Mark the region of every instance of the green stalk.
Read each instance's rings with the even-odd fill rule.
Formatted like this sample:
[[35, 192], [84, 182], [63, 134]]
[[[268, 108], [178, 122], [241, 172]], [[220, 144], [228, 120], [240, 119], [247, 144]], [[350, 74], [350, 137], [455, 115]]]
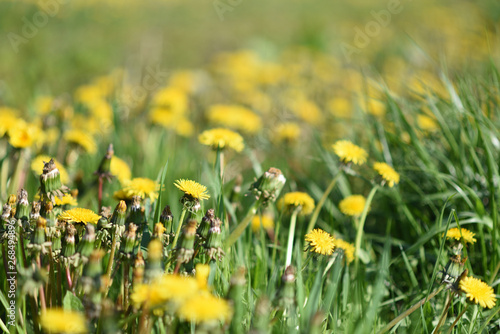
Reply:
[[239, 238], [251, 221], [251, 220], [256, 213], [258, 208], [261, 204], [261, 200], [256, 200], [249, 209], [244, 219], [240, 222], [229, 236], [226, 241], [225, 244], [225, 248], [228, 248], [234, 244]]
[[463, 310], [457, 317], [453, 323], [450, 327], [447, 333], [447, 334], [451, 334], [453, 329], [461, 318], [465, 313], [469, 305], [468, 303], [465, 308]]
[[172, 245], [172, 248], [170, 249], [175, 249], [177, 243], [181, 230], [183, 224], [184, 218], [186, 214], [187, 210], [186, 208], [183, 208], [179, 219], [177, 228]]
[[403, 313], [401, 314], [393, 320], [387, 325], [378, 332], [378, 334], [382, 334], [387, 332], [402, 320], [408, 316], [427, 302], [444, 289], [444, 286], [440, 286], [440, 287], [432, 292], [429, 296], [425, 297], [411, 307]]
[[448, 311], [451, 305], [453, 298], [453, 296], [451, 292], [449, 292], [446, 299], [445, 306], [443, 310], [440, 318], [437, 325], [433, 331], [433, 333], [439, 333], [439, 330], [440, 328], [444, 323], [447, 317]]
[[289, 233], [288, 238], [285, 268], [289, 266], [291, 263], [292, 259], [293, 241], [295, 233], [296, 223], [298, 214], [300, 210], [300, 209], [296, 208], [293, 212], [291, 216]]
[[[106, 275], [108, 279], [109, 284], [111, 284], [111, 281], [110, 283], [112, 269], [114, 258], [115, 253], [116, 249], [116, 242], [118, 231], [117, 233], [117, 228], [115, 225], [113, 233], [112, 244], [109, 260], [107, 266]], [[107, 291], [106, 294], [107, 296]]]
[[375, 194], [377, 191], [379, 187], [378, 186], [374, 186], [370, 192], [369, 194], [364, 208], [360, 219], [358, 228], [356, 236], [355, 247], [355, 272], [357, 272], [359, 263], [359, 254], [361, 243], [362, 238], [364, 230], [364, 226], [369, 208], [373, 199]]
[[306, 233], [307, 233], [311, 232], [314, 227], [319, 216], [319, 214], [321, 210], [329, 195], [333, 189], [341, 174], [339, 172], [332, 180], [331, 182], [323, 194], [322, 198], [321, 198], [316, 207], [311, 218], [307, 227]]
[[472, 318], [472, 322], [471, 320], [469, 328], [468, 333], [473, 333], [473, 329], [477, 318], [478, 313], [478, 304], [474, 305], [474, 312]]

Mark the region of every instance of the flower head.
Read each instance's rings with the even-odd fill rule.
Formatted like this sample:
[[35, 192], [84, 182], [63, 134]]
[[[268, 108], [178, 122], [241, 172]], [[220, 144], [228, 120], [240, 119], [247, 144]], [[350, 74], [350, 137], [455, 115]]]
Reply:
[[236, 105], [213, 105], [209, 110], [207, 116], [210, 122], [238, 130], [249, 134], [253, 134], [259, 131], [263, 125], [259, 116], [250, 110], [244, 107]]
[[180, 179], [175, 182], [174, 185], [179, 189], [189, 196], [196, 199], [200, 199], [202, 200], [211, 198], [209, 197], [211, 196], [207, 193], [207, 189], [206, 186], [204, 186], [194, 181], [190, 180]]
[[475, 237], [474, 239], [475, 233], [472, 232], [464, 228], [460, 228], [460, 229], [456, 228], [452, 228], [447, 231], [446, 236], [447, 239], [454, 239], [459, 241], [462, 240], [466, 243], [469, 243], [474, 244], [476, 241]]
[[101, 216], [96, 214], [92, 211], [88, 209], [82, 208], [75, 208], [73, 209], [67, 210], [60, 214], [58, 218], [65, 221], [73, 223], [83, 223], [85, 224], [90, 223], [96, 225]]
[[284, 197], [280, 201], [279, 205], [284, 206], [288, 209], [293, 209], [300, 208], [300, 214], [305, 215], [311, 214], [315, 206], [314, 199], [310, 197], [307, 193], [301, 192], [291, 192], [284, 195]]
[[364, 196], [360, 195], [351, 195], [342, 200], [339, 204], [339, 207], [340, 211], [346, 215], [353, 216], [357, 216], [361, 214], [362, 213], [366, 203], [366, 200]]
[[464, 292], [469, 300], [479, 305], [484, 308], [493, 308], [496, 303], [496, 299], [495, 294], [492, 288], [487, 284], [476, 278], [472, 277], [465, 277], [460, 280], [459, 285], [460, 290]]
[[133, 178], [135, 179], [125, 181], [124, 186], [120, 191], [115, 192], [114, 196], [119, 199], [128, 200], [132, 199], [134, 196], [138, 196], [142, 198], [149, 198], [152, 202], [158, 198], [158, 186], [155, 181], [148, 178]]
[[345, 257], [347, 263], [351, 263], [354, 259], [354, 256], [355, 248], [352, 244], [345, 241], [341, 239], [334, 238], [333, 240], [333, 244], [336, 250], [342, 250]]
[[256, 233], [260, 231], [260, 229], [261, 225], [264, 230], [269, 230], [273, 229], [275, 225], [272, 217], [264, 214], [265, 215], [257, 215], [252, 218], [251, 227], [252, 231]]
[[316, 229], [305, 235], [305, 239], [309, 244], [309, 248], [311, 252], [313, 252], [324, 255], [332, 255], [334, 248], [334, 238], [328, 233], [320, 229]]
[[19, 148], [23, 148], [30, 147], [35, 144], [42, 142], [43, 136], [43, 132], [35, 125], [26, 123], [21, 121], [16, 123], [14, 127], [13, 127], [8, 130], [9, 138], [9, 143], [14, 147]]
[[68, 142], [73, 143], [81, 147], [88, 153], [92, 154], [97, 151], [97, 145], [93, 137], [86, 132], [76, 129], [65, 131], [64, 135], [64, 139]]
[[54, 198], [55, 202], [54, 204], [57, 206], [69, 205], [70, 206], [78, 206], [77, 199], [75, 198], [70, 194], [63, 194], [65, 195], [61, 198], [57, 197]]
[[298, 140], [301, 134], [301, 130], [300, 125], [294, 122], [286, 122], [288, 123], [283, 123], [278, 125], [273, 132], [274, 136], [274, 140], [279, 143], [280, 142], [287, 142], [289, 143], [294, 142]]
[[40, 318], [40, 323], [44, 330], [50, 333], [87, 333], [86, 321], [85, 316], [81, 313], [59, 309], [48, 309], [44, 312], [43, 312]]
[[130, 168], [127, 163], [123, 160], [113, 155], [111, 159], [110, 166], [110, 173], [115, 176], [122, 184], [131, 179], [131, 172]]
[[333, 149], [336, 155], [345, 163], [351, 162], [358, 165], [362, 165], [366, 162], [368, 154], [365, 150], [349, 141], [345, 140], [341, 140], [332, 145]]
[[237, 133], [231, 130], [222, 128], [217, 128], [213, 129], [207, 130], [200, 134], [198, 138], [199, 142], [204, 145], [210, 146], [214, 149], [220, 148], [221, 149], [228, 147], [233, 149], [238, 152], [242, 151], [244, 147], [244, 142], [242, 137]]
[[229, 304], [226, 300], [217, 298], [209, 293], [200, 293], [188, 299], [181, 305], [177, 311], [179, 317], [184, 320], [198, 323], [220, 321], [226, 322], [232, 318], [232, 310]]
[[378, 172], [381, 177], [389, 184], [389, 187], [393, 187], [394, 185], [399, 183], [400, 177], [400, 176], [391, 166], [386, 163], [382, 162], [376, 162], [373, 166], [374, 170]]

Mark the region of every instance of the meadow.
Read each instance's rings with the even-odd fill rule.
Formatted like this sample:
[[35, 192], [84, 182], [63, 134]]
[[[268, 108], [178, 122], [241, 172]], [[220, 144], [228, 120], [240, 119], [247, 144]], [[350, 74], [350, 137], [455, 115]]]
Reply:
[[102, 1], [0, 1], [0, 162], [0, 329], [5, 333], [494, 333], [500, 332], [498, 296], [500, 279], [499, 181], [500, 141], [500, 5], [495, 1], [357, 1], [346, 3], [305, 0], [274, 1], [216, 0], [211, 2], [110, 0]]

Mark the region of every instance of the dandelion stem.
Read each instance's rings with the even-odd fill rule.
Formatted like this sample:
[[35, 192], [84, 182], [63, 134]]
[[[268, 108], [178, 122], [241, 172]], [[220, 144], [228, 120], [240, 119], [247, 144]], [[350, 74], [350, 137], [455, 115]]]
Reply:
[[285, 268], [289, 266], [291, 264], [292, 260], [293, 241], [295, 233], [296, 224], [297, 218], [298, 212], [299, 214], [300, 209], [295, 209], [292, 214], [291, 216], [289, 233], [288, 238]]
[[444, 289], [444, 286], [441, 286], [435, 290], [430, 294], [422, 299], [407, 310], [394, 319], [387, 325], [378, 332], [378, 334], [382, 334], [387, 332], [398, 323], [419, 308], [428, 301]]
[[[46, 308], [46, 302], [44, 288], [43, 284], [39, 287], [40, 303], [42, 312], [45, 312]], [[36, 257], [36, 263], [39, 270], [43, 269], [42, 268], [41, 263], [41, 257], [39, 252]]]
[[449, 329], [447, 333], [447, 334], [451, 334], [453, 329], [456, 325], [460, 319], [465, 313], [469, 305], [468, 303], [465, 308], [463, 310], [457, 317]]
[[359, 255], [362, 238], [364, 230], [364, 226], [369, 208], [376, 192], [377, 192], [378, 188], [378, 186], [374, 186], [370, 192], [367, 198], [367, 200], [359, 221], [359, 224], [356, 236], [355, 247], [355, 272], [357, 272], [359, 263]]
[[436, 327], [435, 328], [432, 333], [438, 333], [438, 332], [440, 328], [446, 320], [449, 308], [453, 299], [451, 293], [448, 293], [444, 308], [441, 316]]
[[107, 265], [106, 276], [108, 279], [108, 283], [110, 287], [111, 284], [111, 274], [114, 260], [115, 250], [116, 252], [117, 237], [118, 231], [116, 225], [113, 230], [112, 244], [111, 249], [109, 260]]
[[98, 213], [101, 209], [102, 205], [103, 185], [103, 178], [104, 177], [100, 176], [98, 178]]
[[225, 247], [228, 248], [234, 244], [239, 238], [251, 221], [251, 220], [256, 213], [258, 208], [261, 204], [261, 200], [260, 199], [256, 201], [255, 201], [251, 207], [249, 209], [244, 219], [240, 222], [229, 236], [226, 241], [225, 243]]
[[186, 214], [187, 210], [186, 208], [183, 208], [179, 219], [177, 229], [175, 234], [174, 239], [172, 243], [172, 249], [175, 249], [177, 243], [181, 230], [183, 224], [184, 218]]
[[331, 182], [323, 194], [322, 198], [321, 198], [316, 207], [309, 222], [306, 232], [307, 233], [309, 233], [314, 227], [319, 216], [321, 210], [329, 195], [333, 189], [341, 174], [342, 173], [338, 173], [332, 180]]

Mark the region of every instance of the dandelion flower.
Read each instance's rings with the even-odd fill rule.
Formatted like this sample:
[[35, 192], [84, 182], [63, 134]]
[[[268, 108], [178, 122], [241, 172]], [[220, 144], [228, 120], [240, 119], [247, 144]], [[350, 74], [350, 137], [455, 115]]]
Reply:
[[9, 138], [9, 142], [13, 147], [20, 148], [26, 148], [31, 146], [37, 143], [42, 143], [43, 136], [43, 132], [36, 125], [23, 122], [24, 121], [18, 121], [12, 128], [8, 129]]
[[341, 239], [334, 238], [333, 241], [334, 248], [338, 250], [342, 250], [345, 257], [347, 263], [351, 263], [354, 259], [354, 256], [355, 248], [352, 244], [345, 241]]
[[189, 196], [196, 199], [202, 199], [200, 200], [208, 199], [211, 197], [210, 196], [207, 192], [207, 188], [204, 186], [194, 181], [190, 180], [180, 179], [175, 182], [174, 185], [179, 189]]
[[466, 277], [460, 280], [459, 285], [460, 290], [464, 292], [466, 296], [470, 301], [480, 305], [481, 307], [490, 309], [494, 307], [496, 303], [496, 297], [492, 287], [478, 279], [473, 277]]
[[213, 129], [207, 130], [200, 134], [198, 138], [199, 142], [204, 145], [210, 146], [214, 149], [220, 148], [221, 149], [228, 147], [233, 149], [238, 152], [242, 151], [244, 147], [244, 142], [242, 137], [237, 133], [228, 129], [220, 128]]
[[83, 223], [85, 224], [90, 223], [96, 225], [101, 216], [97, 215], [91, 210], [83, 208], [72, 208], [74, 209], [67, 210], [60, 214], [58, 218], [65, 221], [73, 223]]
[[459, 229], [457, 228], [452, 228], [447, 231], [446, 236], [447, 239], [454, 239], [459, 241], [462, 240], [466, 243], [469, 243], [474, 244], [476, 241], [475, 237], [474, 239], [475, 233], [472, 232], [464, 228]]
[[38, 115], [45, 115], [49, 114], [52, 111], [53, 107], [54, 98], [50, 96], [40, 96], [36, 98], [34, 107], [35, 111]]
[[20, 122], [24, 122], [24, 121], [16, 116], [20, 113], [16, 110], [8, 107], [0, 107], [0, 119], [2, 120], [0, 123], [0, 137], [4, 136], [6, 132], [10, 129], [14, 127]]
[[210, 271], [210, 267], [209, 265], [198, 263], [195, 268], [196, 269], [195, 278], [198, 284], [198, 288], [201, 290], [208, 290], [208, 279]]
[[400, 176], [391, 166], [386, 163], [382, 162], [376, 162], [373, 167], [386, 182], [388, 182], [389, 187], [393, 187], [394, 185], [399, 183], [400, 177]]
[[52, 159], [53, 159], [56, 166], [59, 171], [60, 175], [61, 181], [64, 184], [68, 184], [70, 180], [69, 176], [67, 171], [62, 164], [58, 161], [49, 156], [45, 155], [38, 155], [38, 156], [31, 160], [31, 168], [34, 173], [38, 176], [43, 173], [44, 163], [44, 162], [48, 162]]
[[366, 162], [368, 154], [365, 150], [349, 141], [345, 140], [341, 140], [332, 145], [333, 149], [336, 155], [345, 163], [351, 162], [358, 165], [362, 165]]
[[113, 156], [110, 163], [110, 173], [116, 177], [122, 184], [131, 179], [131, 172], [130, 168], [127, 163], [123, 160], [115, 156]]
[[366, 203], [366, 200], [364, 196], [360, 195], [351, 195], [342, 200], [339, 204], [339, 208], [342, 213], [346, 215], [353, 216], [357, 216], [361, 214], [362, 213]]
[[284, 197], [280, 200], [279, 205], [281, 207], [285, 207], [288, 209], [292, 209], [300, 208], [300, 214], [305, 215], [311, 214], [315, 206], [314, 199], [310, 197], [307, 193], [301, 192], [291, 192], [284, 195]]
[[300, 136], [301, 132], [301, 128], [300, 128], [299, 124], [292, 122], [286, 122], [288, 123], [283, 123], [278, 125], [274, 131], [274, 138], [278, 143], [283, 141], [288, 142], [294, 142], [298, 140]]
[[86, 320], [83, 314], [81, 313], [59, 309], [48, 309], [44, 312], [43, 312], [40, 318], [40, 323], [44, 330], [50, 333], [87, 333], [88, 331], [86, 324]]
[[226, 300], [218, 298], [208, 293], [200, 293], [188, 299], [181, 305], [177, 311], [178, 316], [182, 319], [190, 322], [194, 322], [198, 323], [220, 321], [224, 322], [229, 321], [232, 316], [232, 310], [229, 304]]
[[426, 115], [421, 114], [417, 116], [417, 121], [419, 128], [425, 131], [430, 132], [437, 131], [439, 128], [438, 123], [432, 118]]
[[63, 194], [65, 195], [61, 198], [57, 197], [54, 198], [56, 207], [57, 206], [64, 206], [62, 205], [76, 206], [78, 205], [77, 200], [78, 199], [74, 198], [71, 194]]
[[92, 136], [81, 130], [73, 129], [65, 132], [63, 137], [67, 142], [73, 143], [81, 147], [88, 153], [92, 154], [97, 151], [97, 145], [95, 141]]
[[158, 186], [155, 181], [148, 178], [133, 178], [135, 179], [125, 181], [122, 189], [114, 193], [115, 198], [119, 199], [128, 200], [132, 199], [133, 196], [139, 196], [144, 199], [145, 198], [149, 198], [152, 202], [158, 198]]
[[261, 225], [264, 230], [269, 230], [274, 228], [274, 221], [272, 217], [268, 215], [257, 215], [252, 218], [251, 225], [251, 227], [252, 231], [256, 233], [260, 231]]
[[313, 252], [324, 255], [332, 255], [334, 248], [334, 238], [328, 233], [320, 229], [315, 229], [309, 233], [305, 235], [305, 239], [309, 244], [309, 248], [311, 252]]
[[256, 134], [262, 127], [262, 122], [259, 116], [250, 110], [244, 107], [236, 105], [214, 105], [208, 110], [208, 114], [207, 116], [210, 122], [231, 128], [250, 134]]

